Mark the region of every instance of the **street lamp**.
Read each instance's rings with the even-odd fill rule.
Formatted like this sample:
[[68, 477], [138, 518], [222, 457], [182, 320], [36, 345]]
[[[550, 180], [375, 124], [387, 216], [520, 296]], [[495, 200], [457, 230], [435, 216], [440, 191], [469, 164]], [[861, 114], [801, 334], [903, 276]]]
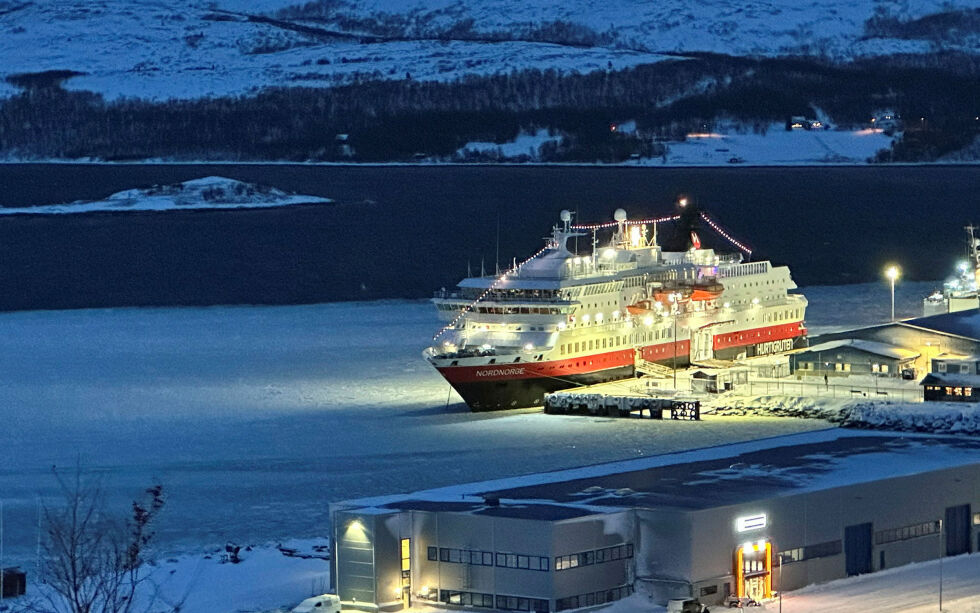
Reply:
[[891, 294], [891, 321], [895, 321], [895, 283], [901, 272], [899, 266], [891, 265], [885, 269], [885, 276], [890, 280]]
[[673, 377], [673, 389], [677, 391], [677, 320], [679, 313], [679, 307], [678, 302], [681, 296], [679, 293], [674, 292], [669, 294], [669, 300], [672, 305], [672, 313], [673, 331], [672, 335], [673, 349], [672, 353]]

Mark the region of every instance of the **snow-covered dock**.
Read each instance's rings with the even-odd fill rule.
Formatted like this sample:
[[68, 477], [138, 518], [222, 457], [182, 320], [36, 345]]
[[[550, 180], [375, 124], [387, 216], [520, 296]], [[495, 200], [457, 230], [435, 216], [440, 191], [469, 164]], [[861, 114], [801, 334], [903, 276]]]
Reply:
[[686, 394], [680, 394], [674, 389], [665, 389], [660, 385], [660, 381], [652, 379], [635, 379], [606, 383], [560, 391], [546, 395], [544, 402], [544, 412], [551, 414], [587, 414], [614, 417], [685, 420], [699, 420], [701, 403], [698, 399]]

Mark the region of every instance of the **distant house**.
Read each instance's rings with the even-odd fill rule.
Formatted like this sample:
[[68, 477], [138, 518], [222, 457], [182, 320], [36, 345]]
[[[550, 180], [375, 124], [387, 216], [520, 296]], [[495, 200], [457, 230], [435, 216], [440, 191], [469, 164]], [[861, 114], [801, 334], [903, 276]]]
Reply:
[[870, 120], [872, 129], [881, 130], [885, 132], [899, 130], [901, 129], [901, 121], [898, 115], [892, 111], [888, 110], [881, 110], [875, 112]]
[[923, 400], [928, 401], [979, 402], [980, 402], [980, 375], [970, 374], [957, 374], [929, 373], [921, 382], [923, 389]]
[[628, 120], [626, 121], [610, 123], [610, 131], [616, 133], [630, 135], [636, 135], [637, 131], [637, 125], [635, 120]]
[[914, 370], [914, 362], [919, 356], [919, 352], [880, 342], [850, 338], [830, 341], [818, 344], [789, 355], [791, 372], [800, 376], [844, 376], [852, 374], [870, 374], [889, 377], [898, 377], [905, 371]]

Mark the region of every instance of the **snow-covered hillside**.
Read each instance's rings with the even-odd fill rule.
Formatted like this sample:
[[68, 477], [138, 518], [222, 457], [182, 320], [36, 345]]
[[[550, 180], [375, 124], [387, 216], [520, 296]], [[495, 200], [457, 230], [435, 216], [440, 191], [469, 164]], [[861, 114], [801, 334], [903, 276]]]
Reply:
[[212, 176], [171, 185], [155, 186], [148, 188], [127, 190], [110, 195], [105, 200], [91, 201], [78, 201], [65, 204], [56, 204], [31, 207], [12, 207], [0, 208], [0, 215], [11, 214], [61, 214], [103, 212], [166, 211], [195, 209], [222, 209], [261, 208], [302, 204], [326, 204], [332, 201], [324, 197], [290, 194], [274, 188], [246, 183], [226, 178]]
[[[158, 99], [247, 94], [272, 85], [328, 86], [357, 78], [451, 80], [470, 74], [491, 74], [532, 67], [582, 72], [657, 62], [674, 53], [704, 51], [738, 55], [807, 54], [841, 59], [899, 52], [926, 52], [939, 48], [976, 52], [978, 37], [971, 29], [949, 38], [904, 33], [899, 39], [866, 31], [865, 22], [876, 13], [905, 22], [938, 12], [975, 7], [969, 0], [809, 0], [758, 0], [734, 3], [727, 0], [640, 2], [629, 0], [418, 0], [407, 2], [384, 0], [312, 2], [303, 10], [297, 0], [174, 0], [165, 4], [143, 0], [0, 0], [0, 76], [48, 71], [73, 71], [84, 74], [68, 79], [67, 87], [99, 92], [110, 98], [139, 97]], [[0, 96], [18, 91], [13, 84], [2, 82]]]

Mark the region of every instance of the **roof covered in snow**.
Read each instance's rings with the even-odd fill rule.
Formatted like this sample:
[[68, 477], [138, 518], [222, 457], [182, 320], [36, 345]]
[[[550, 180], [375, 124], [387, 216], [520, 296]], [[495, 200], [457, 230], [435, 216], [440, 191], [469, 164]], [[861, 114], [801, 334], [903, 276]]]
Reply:
[[818, 344], [801, 351], [801, 353], [812, 353], [817, 352], [830, 351], [841, 348], [851, 348], [863, 352], [900, 360], [917, 358], [920, 354], [914, 351], [879, 342], [862, 340], [863, 339], [843, 339]]
[[904, 321], [900, 325], [914, 326], [948, 334], [960, 336], [974, 340], [980, 341], [980, 310], [975, 309], [961, 311], [917, 318]]
[[980, 375], [956, 373], [928, 373], [920, 383], [923, 385], [930, 385], [935, 384], [964, 387], [980, 388]]
[[[590, 514], [615, 512], [634, 507], [682, 510], [699, 510], [922, 473], [958, 466], [980, 465], [980, 439], [869, 432], [830, 429], [760, 440], [486, 482], [447, 487], [405, 495], [341, 502], [341, 507], [401, 510], [409, 509], [545, 519], [556, 521]], [[559, 512], [562, 507], [580, 512]]]

